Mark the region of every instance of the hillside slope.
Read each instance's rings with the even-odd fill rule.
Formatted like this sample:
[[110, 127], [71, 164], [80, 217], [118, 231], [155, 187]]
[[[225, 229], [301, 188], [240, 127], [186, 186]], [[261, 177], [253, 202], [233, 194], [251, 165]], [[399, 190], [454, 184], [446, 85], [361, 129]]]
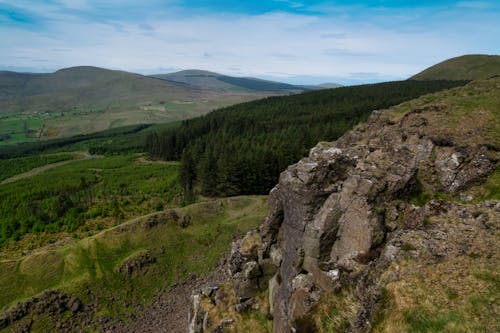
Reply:
[[185, 83], [195, 87], [210, 89], [217, 89], [231, 91], [257, 91], [266, 92], [293, 93], [301, 92], [311, 90], [311, 88], [272, 81], [248, 77], [235, 77], [202, 70], [185, 70], [183, 71], [173, 73], [152, 75], [151, 77], [159, 78], [165, 80]]
[[269, 323], [264, 318], [272, 318], [273, 333], [305, 332], [496, 332], [500, 330], [499, 309], [500, 263], [500, 180], [499, 176], [500, 146], [500, 77], [472, 82], [466, 86], [424, 96], [385, 111], [374, 112], [366, 124], [359, 126], [332, 143], [321, 143], [311, 150], [310, 155], [281, 173], [279, 183], [269, 194], [270, 212], [264, 224], [232, 244], [228, 267], [232, 277], [212, 295], [201, 293], [195, 296], [191, 314], [190, 333], [210, 332], [221, 326], [233, 331], [244, 331], [249, 319], [260, 318], [260, 326], [253, 320], [251, 332], [269, 332]]
[[174, 82], [168, 82], [132, 73], [93, 67], [84, 66], [64, 69], [48, 74], [31, 74], [6, 72], [0, 73], [0, 89], [2, 93], [0, 101], [20, 101], [22, 97], [22, 103], [7, 108], [3, 107], [2, 112], [24, 111], [36, 107], [40, 112], [47, 111], [54, 111], [66, 108], [103, 108], [115, 105], [121, 105], [140, 102], [158, 98], [159, 93], [163, 94], [165, 99], [177, 98], [182, 100], [201, 93], [198, 89]]
[[458, 57], [449, 59], [435, 65], [410, 78], [410, 80], [470, 80], [485, 79], [496, 75], [500, 75], [500, 55], [465, 55]]
[[190, 295], [193, 288], [219, 281], [224, 275], [225, 269], [218, 270], [216, 275], [204, 276], [215, 269], [221, 256], [229, 245], [234, 235], [244, 233], [258, 225], [267, 211], [265, 197], [248, 196], [212, 200], [183, 207], [158, 212], [128, 221], [92, 236], [81, 239], [69, 239], [11, 258], [0, 258], [0, 332], [78, 332], [82, 330], [96, 332], [185, 332]]

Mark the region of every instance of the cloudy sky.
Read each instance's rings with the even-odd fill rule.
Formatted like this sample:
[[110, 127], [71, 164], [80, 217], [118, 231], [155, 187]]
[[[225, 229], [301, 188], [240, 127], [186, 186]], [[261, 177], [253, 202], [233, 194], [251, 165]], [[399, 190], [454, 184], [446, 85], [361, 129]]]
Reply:
[[218, 0], [137, 0], [0, 0], [0, 70], [45, 72], [78, 65], [90, 65], [149, 74], [194, 68], [203, 69], [234, 75], [270, 78], [293, 83], [337, 82], [347, 84], [406, 78], [431, 65], [448, 58], [464, 54], [500, 54], [500, 0], [475, 1], [385, 0], [350, 1], [298, 0]]

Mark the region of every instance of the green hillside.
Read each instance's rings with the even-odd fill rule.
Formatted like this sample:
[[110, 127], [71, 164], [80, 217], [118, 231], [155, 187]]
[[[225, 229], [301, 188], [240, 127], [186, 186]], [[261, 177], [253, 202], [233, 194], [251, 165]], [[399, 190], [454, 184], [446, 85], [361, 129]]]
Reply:
[[[233, 235], [244, 233], [260, 224], [267, 213], [265, 197], [236, 197], [199, 203], [173, 210], [167, 210], [131, 220], [92, 236], [42, 248], [20, 257], [0, 258], [0, 308], [7, 309], [6, 305], [10, 305], [49, 289], [56, 289], [75, 296], [85, 304], [85, 310], [93, 318], [105, 316], [111, 321], [126, 320], [131, 313], [136, 313], [155, 298], [158, 293], [196, 274], [205, 274], [214, 268], [220, 257], [230, 245]], [[57, 332], [56, 323], [68, 321], [75, 325], [82, 317], [70, 316], [70, 312], [60, 313], [32, 313], [29, 317], [34, 320], [31, 332]], [[101, 331], [99, 320], [92, 320], [93, 328], [87, 327], [91, 331]], [[123, 267], [144, 260], [140, 266], [128, 271]], [[190, 222], [186, 227], [180, 224], [187, 216]]]
[[293, 93], [311, 90], [311, 88], [272, 81], [248, 77], [237, 77], [229, 76], [207, 71], [195, 70], [186, 70], [173, 73], [152, 75], [152, 77], [158, 78], [170, 81], [185, 83], [197, 87], [205, 89], [216, 89], [232, 91], [261, 91], [285, 93]]
[[465, 55], [462, 56], [446, 60], [431, 67], [410, 78], [410, 80], [473, 80], [489, 78], [496, 75], [500, 75], [500, 55]]

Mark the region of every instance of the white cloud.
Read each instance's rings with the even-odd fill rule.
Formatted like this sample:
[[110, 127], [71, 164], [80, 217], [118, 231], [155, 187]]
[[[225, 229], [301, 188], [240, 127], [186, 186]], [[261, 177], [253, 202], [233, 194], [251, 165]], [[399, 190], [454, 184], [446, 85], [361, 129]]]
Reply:
[[[375, 22], [354, 20], [352, 18], [332, 15], [312, 16], [284, 13], [275, 13], [256, 16], [212, 14], [203, 16], [150, 18], [139, 21], [111, 19], [102, 22], [61, 12], [49, 6], [38, 6], [34, 10], [43, 11], [50, 24], [41, 31], [25, 30], [15, 27], [0, 27], [0, 39], [6, 47], [0, 53], [0, 64], [5, 66], [38, 67], [41, 59], [46, 60], [44, 67], [58, 68], [80, 65], [92, 65], [133, 71], [138, 70], [150, 73], [160, 68], [198, 68], [230, 74], [288, 78], [301, 77], [330, 77], [370, 81], [366, 75], [360, 76], [354, 73], [370, 73], [374, 79], [407, 77], [438, 61], [464, 53], [482, 53], [474, 34], [474, 26], [468, 26], [469, 34], [462, 34], [456, 23], [446, 22], [427, 28], [419, 22], [414, 23], [418, 29], [395, 29]], [[486, 41], [498, 51], [498, 37], [490, 33]], [[85, 6], [87, 1], [79, 1], [79, 6]], [[497, 43], [490, 43], [496, 37]]]

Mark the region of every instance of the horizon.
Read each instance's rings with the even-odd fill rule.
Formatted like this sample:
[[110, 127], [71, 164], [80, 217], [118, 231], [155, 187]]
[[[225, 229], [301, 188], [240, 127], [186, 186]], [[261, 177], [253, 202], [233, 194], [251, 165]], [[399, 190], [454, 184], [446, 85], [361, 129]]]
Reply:
[[215, 3], [207, 0], [153, 0], [138, 4], [131, 0], [102, 2], [93, 0], [46, 0], [42, 1], [18, 0], [15, 6], [0, 0], [0, 36], [7, 47], [0, 53], [0, 69], [19, 72], [45, 73], [76, 66], [92, 66], [147, 75], [170, 73], [188, 69], [199, 69], [232, 76], [250, 77], [296, 84], [338, 83], [348, 85], [405, 79], [429, 67], [447, 59], [467, 54], [500, 54], [500, 37], [496, 32], [500, 15], [500, 4], [494, 1], [413, 1], [361, 1], [354, 4], [345, 0], [335, 1], [299, 1], [284, 0], [245, 2], [226, 0]]

